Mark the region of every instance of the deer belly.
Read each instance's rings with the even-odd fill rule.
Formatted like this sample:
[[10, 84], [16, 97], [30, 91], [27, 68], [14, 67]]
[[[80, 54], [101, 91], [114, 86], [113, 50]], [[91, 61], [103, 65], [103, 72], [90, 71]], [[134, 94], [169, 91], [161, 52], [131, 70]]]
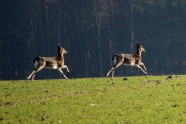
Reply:
[[135, 64], [136, 63], [131, 63], [129, 64], [123, 63], [123, 65], [128, 66], [134, 66]]
[[136, 60], [130, 59], [125, 59], [123, 63], [123, 65], [128, 66], [134, 66], [136, 64], [135, 61]]
[[45, 69], [57, 69], [59, 67], [56, 66], [52, 66], [54, 67], [45, 67]]
[[48, 64], [44, 67], [47, 69], [57, 69], [58, 67], [58, 65], [56, 64]]

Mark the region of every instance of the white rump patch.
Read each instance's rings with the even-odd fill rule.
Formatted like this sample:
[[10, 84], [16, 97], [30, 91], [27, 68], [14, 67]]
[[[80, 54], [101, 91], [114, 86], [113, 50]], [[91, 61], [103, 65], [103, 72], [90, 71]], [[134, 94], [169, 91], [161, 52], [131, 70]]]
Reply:
[[37, 59], [34, 63], [34, 67], [37, 68], [38, 63]]
[[116, 55], [113, 59], [113, 64], [115, 65], [117, 61], [117, 57]]

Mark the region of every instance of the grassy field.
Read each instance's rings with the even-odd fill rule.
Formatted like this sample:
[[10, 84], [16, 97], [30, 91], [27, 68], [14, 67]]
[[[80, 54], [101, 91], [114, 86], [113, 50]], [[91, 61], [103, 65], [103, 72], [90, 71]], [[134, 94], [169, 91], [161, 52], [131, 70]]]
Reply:
[[169, 124], [186, 123], [186, 76], [184, 75], [178, 76], [174, 75], [172, 76], [133, 76], [125, 78], [123, 77], [116, 77], [115, 79], [107, 78], [87, 78], [64, 80], [66, 79], [50, 80], [36, 80], [33, 82], [21, 80], [11, 81], [0, 81], [0, 123], [3, 124], [38, 124], [43, 123], [47, 124], [51, 123], [72, 124], [140, 124], [160, 124], [164, 123]]

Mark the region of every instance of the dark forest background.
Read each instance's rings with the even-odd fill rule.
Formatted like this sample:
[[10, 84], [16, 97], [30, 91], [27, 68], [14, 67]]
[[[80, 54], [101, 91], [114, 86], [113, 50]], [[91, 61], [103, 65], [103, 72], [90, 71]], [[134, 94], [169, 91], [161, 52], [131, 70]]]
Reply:
[[[186, 0], [1, 0], [0, 3], [0, 80], [13, 79], [25, 79], [32, 70], [33, 68], [32, 60], [37, 56], [57, 56], [57, 47], [59, 43], [69, 52], [65, 57], [65, 62], [68, 66], [71, 72], [70, 78], [85, 77], [101, 77], [105, 75], [110, 68], [112, 55], [116, 53], [136, 53], [136, 42], [141, 42], [147, 52], [142, 54], [143, 60], [150, 75], [173, 74], [186, 74]], [[122, 66], [115, 71], [115, 76], [144, 75], [138, 68]], [[42, 70], [36, 75], [36, 79], [62, 78], [58, 71], [50, 70]], [[65, 69], [63, 73], [67, 73]]]

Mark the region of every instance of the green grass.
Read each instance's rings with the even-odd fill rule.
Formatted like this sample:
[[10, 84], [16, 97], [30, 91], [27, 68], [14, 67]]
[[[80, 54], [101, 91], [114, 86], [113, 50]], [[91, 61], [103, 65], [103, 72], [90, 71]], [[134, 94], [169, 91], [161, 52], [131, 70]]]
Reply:
[[13, 124], [20, 123], [24, 124], [43, 123], [50, 124], [48, 123], [75, 124], [126, 124], [159, 124], [165, 123], [167, 124], [186, 123], [186, 75], [176, 76], [175, 74], [172, 78], [168, 79], [167, 76], [134, 76], [128, 77], [125, 81], [123, 77], [117, 77], [113, 80], [110, 78], [86, 78], [66, 80], [62, 79], [54, 80], [35, 80], [34, 82], [19, 80], [21, 81], [0, 81], [0, 124]]

